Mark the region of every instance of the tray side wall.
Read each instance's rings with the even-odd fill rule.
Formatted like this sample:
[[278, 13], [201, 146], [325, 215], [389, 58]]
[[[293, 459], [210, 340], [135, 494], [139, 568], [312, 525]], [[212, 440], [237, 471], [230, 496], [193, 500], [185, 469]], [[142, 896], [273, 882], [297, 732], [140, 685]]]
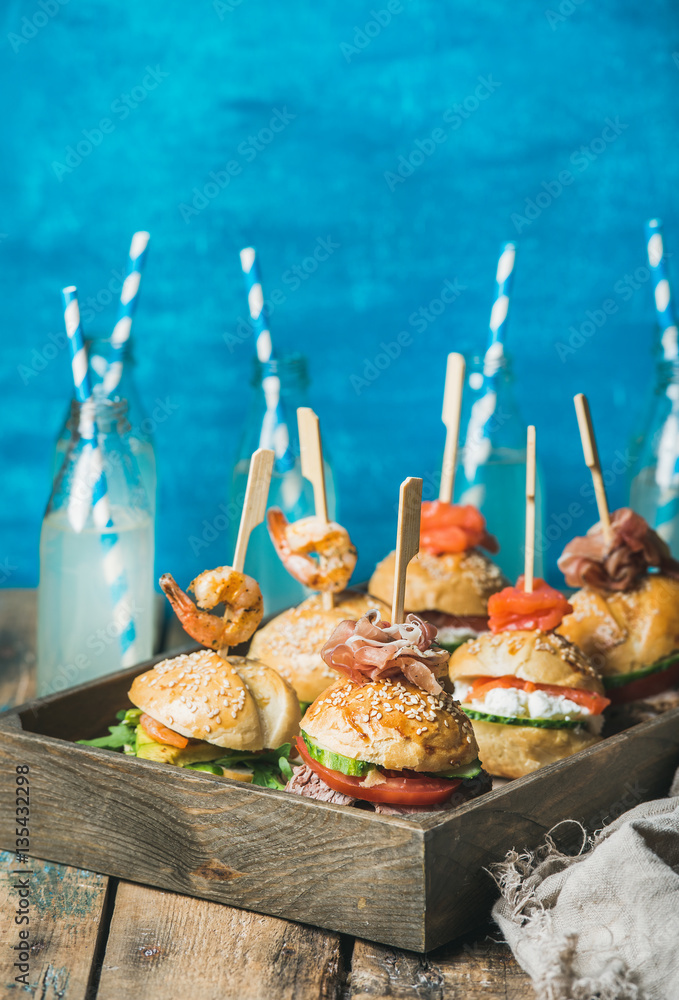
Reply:
[[[302, 797], [244, 786], [239, 783], [70, 744], [13, 729], [7, 718], [0, 732], [0, 769], [8, 776], [19, 763], [30, 765], [30, 855], [301, 922], [416, 951], [424, 949], [424, 830], [353, 809], [327, 806]], [[13, 782], [6, 781], [0, 811], [0, 848], [15, 850]]]

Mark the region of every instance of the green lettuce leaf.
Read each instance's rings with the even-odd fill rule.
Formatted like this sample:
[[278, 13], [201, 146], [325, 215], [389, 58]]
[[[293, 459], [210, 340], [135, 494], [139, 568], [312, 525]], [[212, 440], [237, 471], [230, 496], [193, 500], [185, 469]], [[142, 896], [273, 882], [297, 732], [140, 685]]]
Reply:
[[109, 735], [91, 740], [82, 740], [76, 741], [80, 744], [108, 749], [128, 752], [125, 748], [134, 746], [136, 739], [136, 723], [133, 727], [125, 722], [121, 722], [120, 724], [109, 727]]

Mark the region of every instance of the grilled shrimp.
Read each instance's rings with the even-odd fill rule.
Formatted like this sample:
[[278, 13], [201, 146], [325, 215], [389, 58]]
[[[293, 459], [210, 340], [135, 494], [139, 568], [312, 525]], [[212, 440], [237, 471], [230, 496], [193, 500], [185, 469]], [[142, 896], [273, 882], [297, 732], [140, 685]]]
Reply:
[[[254, 579], [229, 567], [221, 567], [201, 573], [188, 587], [196, 594], [196, 603], [178, 586], [171, 574], [164, 574], [160, 579], [160, 586], [171, 604], [185, 631], [195, 640], [219, 652], [222, 648], [236, 645], [247, 640], [255, 631], [263, 616], [263, 598], [258, 584]], [[225, 609], [223, 617], [199, 609], [211, 609], [223, 601]]]
[[287, 571], [300, 582], [311, 589], [332, 592], [342, 591], [346, 586], [356, 565], [357, 553], [346, 530], [335, 522], [326, 522], [315, 515], [290, 523], [279, 508], [269, 508], [267, 519], [268, 530], [277, 553]]

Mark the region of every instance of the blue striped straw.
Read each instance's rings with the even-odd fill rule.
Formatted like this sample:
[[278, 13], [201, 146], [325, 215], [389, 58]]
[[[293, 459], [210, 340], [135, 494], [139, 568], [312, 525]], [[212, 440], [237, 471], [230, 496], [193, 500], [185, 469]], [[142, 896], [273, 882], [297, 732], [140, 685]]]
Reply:
[[129, 340], [132, 322], [138, 301], [141, 278], [146, 258], [147, 248], [150, 236], [148, 232], [140, 231], [133, 234], [129, 253], [127, 271], [121, 292], [118, 318], [111, 337], [111, 359], [103, 379], [103, 391], [106, 396], [112, 396], [118, 387], [122, 375], [124, 351]]
[[[263, 388], [265, 395], [266, 411], [261, 430], [259, 447], [274, 449], [278, 471], [285, 472], [294, 467], [294, 456], [291, 449], [289, 433], [281, 398], [281, 387], [278, 375], [266, 374], [263, 379]], [[245, 247], [240, 252], [240, 260], [245, 282], [249, 312], [255, 332], [257, 358], [266, 368], [267, 364], [275, 359], [270, 331], [267, 324], [264, 309], [263, 289], [254, 247]]]
[[495, 361], [502, 356], [506, 331], [516, 252], [516, 245], [512, 242], [503, 243], [497, 265], [496, 276], [496, 288], [495, 299], [492, 307], [489, 328], [489, 342], [484, 361], [484, 367], [492, 365], [495, 370]]
[[[120, 541], [118, 535], [112, 530], [115, 526], [111, 514], [108, 498], [106, 478], [101, 455], [97, 440], [97, 434], [92, 405], [92, 392], [81, 326], [76, 286], [70, 286], [62, 290], [64, 305], [64, 320], [71, 353], [71, 361], [76, 399], [81, 405], [81, 418], [80, 431], [90, 458], [88, 481], [86, 485], [87, 498], [91, 497], [92, 511], [94, 523], [101, 533], [101, 541], [104, 553], [103, 565], [105, 578], [110, 590], [113, 604], [114, 621], [122, 626], [120, 637], [122, 653], [122, 666], [133, 665], [136, 661], [135, 641], [136, 631], [129, 607], [129, 594]], [[84, 523], [80, 520], [71, 522], [77, 532], [82, 530]], [[84, 503], [81, 495], [79, 503]]]
[[[484, 356], [483, 375], [483, 394], [473, 403], [467, 431], [463, 456], [463, 465], [467, 480], [473, 483], [478, 468], [488, 460], [492, 447], [490, 436], [490, 427], [497, 406], [497, 376], [503, 356], [516, 253], [516, 243], [507, 242], [502, 245], [496, 271], [496, 290], [490, 318], [488, 347]], [[466, 501], [478, 505], [483, 502], [483, 496], [476, 491], [472, 496], [468, 490], [465, 495]]]
[[664, 359], [668, 361], [676, 360], [679, 355], [678, 334], [677, 325], [672, 302], [671, 291], [665, 261], [661, 222], [657, 219], [650, 219], [646, 225], [646, 235], [648, 259], [654, 286], [654, 297], [656, 310], [661, 333], [661, 342]]

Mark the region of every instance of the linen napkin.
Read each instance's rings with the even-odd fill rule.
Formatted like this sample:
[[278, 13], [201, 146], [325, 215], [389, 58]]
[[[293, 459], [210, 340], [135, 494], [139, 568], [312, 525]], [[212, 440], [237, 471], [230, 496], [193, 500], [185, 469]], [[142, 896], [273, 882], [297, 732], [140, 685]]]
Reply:
[[583, 847], [577, 856], [563, 854], [555, 844], [556, 827], [536, 853], [511, 852], [494, 873], [502, 894], [492, 913], [520, 965], [530, 975], [539, 1000], [679, 1000], [679, 770], [667, 799], [642, 803], [624, 814], [590, 839], [582, 828]]

